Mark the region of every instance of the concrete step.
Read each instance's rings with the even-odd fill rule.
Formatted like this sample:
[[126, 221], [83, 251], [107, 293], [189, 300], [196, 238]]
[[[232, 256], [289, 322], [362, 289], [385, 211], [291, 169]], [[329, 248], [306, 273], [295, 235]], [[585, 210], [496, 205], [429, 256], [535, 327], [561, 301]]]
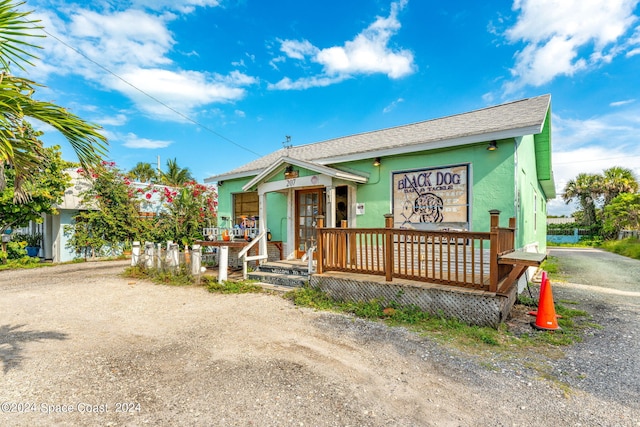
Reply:
[[275, 262], [269, 262], [261, 264], [258, 268], [258, 271], [267, 272], [285, 275], [298, 276], [308, 276], [308, 268], [306, 264], [298, 262], [289, 262], [277, 261]]
[[270, 291], [279, 293], [284, 294], [293, 290], [294, 288], [287, 286], [274, 285], [274, 284], [262, 282], [256, 282], [255, 284], [261, 287], [267, 291]]
[[279, 286], [285, 286], [291, 288], [304, 286], [309, 280], [307, 275], [294, 274], [296, 275], [288, 274], [283, 274], [266, 271], [253, 271], [248, 274], [249, 279], [256, 280], [260, 282], [273, 284]]

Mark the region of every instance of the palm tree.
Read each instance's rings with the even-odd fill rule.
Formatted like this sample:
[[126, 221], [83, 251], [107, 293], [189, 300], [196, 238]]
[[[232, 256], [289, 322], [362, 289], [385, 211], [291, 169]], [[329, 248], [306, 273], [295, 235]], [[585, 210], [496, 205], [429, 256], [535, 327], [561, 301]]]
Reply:
[[594, 174], [580, 173], [574, 180], [570, 180], [565, 186], [562, 197], [567, 204], [576, 198], [584, 214], [584, 221], [585, 225], [594, 225], [596, 222], [596, 211], [595, 202], [598, 197], [601, 178], [599, 175]]
[[178, 187], [183, 186], [186, 182], [194, 180], [192, 175], [188, 168], [183, 168], [179, 167], [175, 158], [167, 160], [167, 171], [160, 174], [161, 182], [166, 185], [173, 187]]
[[617, 166], [604, 170], [599, 190], [604, 198], [604, 206], [609, 205], [612, 200], [621, 193], [636, 193], [639, 187], [638, 182], [633, 173], [632, 170]]
[[43, 37], [34, 33], [42, 28], [38, 22], [29, 18], [30, 12], [20, 12], [16, 9], [24, 3], [14, 3], [14, 0], [0, 0], [0, 190], [4, 185], [4, 170], [8, 167], [15, 169], [15, 203], [27, 200], [29, 195], [21, 184], [32, 176], [33, 172], [43, 160], [43, 146], [25, 120], [29, 118], [39, 120], [57, 129], [70, 143], [83, 167], [91, 168], [99, 165], [101, 156], [105, 154], [107, 141], [99, 131], [100, 127], [94, 124], [88, 123], [61, 107], [54, 104], [33, 99], [36, 88], [41, 85], [29, 80], [12, 75], [10, 71], [10, 65], [14, 65], [24, 71], [26, 65], [34, 65], [29, 61], [36, 57], [26, 50], [40, 47], [25, 41], [31, 37]]
[[157, 178], [157, 171], [148, 163], [143, 162], [139, 162], [129, 171], [129, 175], [135, 180], [141, 182], [155, 182]]

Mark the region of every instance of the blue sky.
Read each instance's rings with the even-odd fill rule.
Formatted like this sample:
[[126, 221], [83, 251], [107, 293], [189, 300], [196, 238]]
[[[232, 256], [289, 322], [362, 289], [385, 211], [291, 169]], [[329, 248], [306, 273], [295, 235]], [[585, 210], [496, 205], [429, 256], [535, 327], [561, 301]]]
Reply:
[[[46, 85], [34, 96], [61, 104], [85, 119], [102, 125], [110, 143], [109, 156], [124, 170], [140, 162], [156, 163], [158, 155], [163, 166], [168, 158], [176, 158], [179, 165], [189, 168], [198, 180], [224, 172], [282, 147], [286, 134], [297, 145], [460, 113], [516, 99], [550, 93], [552, 97], [554, 170], [558, 191], [579, 172], [599, 172], [614, 165], [632, 168], [640, 177], [640, 0], [518, 0], [501, 2], [402, 0], [354, 0], [350, 2], [327, 0], [321, 2], [237, 0], [131, 0], [87, 1], [27, 0], [25, 7], [41, 19], [47, 33], [35, 67], [26, 76]], [[52, 130], [47, 130], [42, 139], [48, 144], [62, 144], [64, 158], [76, 160], [73, 150]], [[571, 213], [559, 198], [548, 205], [551, 214]]]

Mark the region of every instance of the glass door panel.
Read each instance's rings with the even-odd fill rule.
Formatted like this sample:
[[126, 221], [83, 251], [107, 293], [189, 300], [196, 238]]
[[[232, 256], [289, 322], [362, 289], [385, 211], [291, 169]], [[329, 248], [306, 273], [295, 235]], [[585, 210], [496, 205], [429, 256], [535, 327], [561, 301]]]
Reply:
[[296, 218], [295, 222], [296, 226], [296, 256], [299, 258], [303, 256], [310, 247], [315, 245], [316, 239], [316, 217], [321, 214], [324, 215], [324, 188], [320, 188], [309, 190], [300, 190], [296, 192]]

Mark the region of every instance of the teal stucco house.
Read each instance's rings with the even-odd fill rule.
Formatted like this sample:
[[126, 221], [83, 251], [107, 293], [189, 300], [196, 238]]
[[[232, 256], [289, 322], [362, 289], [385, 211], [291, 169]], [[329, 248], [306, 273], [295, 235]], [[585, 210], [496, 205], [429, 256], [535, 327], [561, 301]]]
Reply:
[[316, 239], [317, 215], [323, 215], [325, 227], [371, 228], [385, 226], [385, 214], [393, 214], [393, 228], [425, 230], [447, 230], [490, 231], [489, 210], [501, 210], [500, 226], [506, 227], [509, 218], [515, 218], [515, 250], [543, 253], [546, 249], [546, 223], [547, 201], [555, 197], [551, 155], [551, 126], [550, 95], [543, 95], [446, 117], [281, 149], [237, 168], [204, 180], [218, 185], [220, 227], [237, 227], [248, 218], [253, 218], [261, 231], [269, 229], [271, 240], [280, 242], [282, 258], [288, 259], [301, 258]]

